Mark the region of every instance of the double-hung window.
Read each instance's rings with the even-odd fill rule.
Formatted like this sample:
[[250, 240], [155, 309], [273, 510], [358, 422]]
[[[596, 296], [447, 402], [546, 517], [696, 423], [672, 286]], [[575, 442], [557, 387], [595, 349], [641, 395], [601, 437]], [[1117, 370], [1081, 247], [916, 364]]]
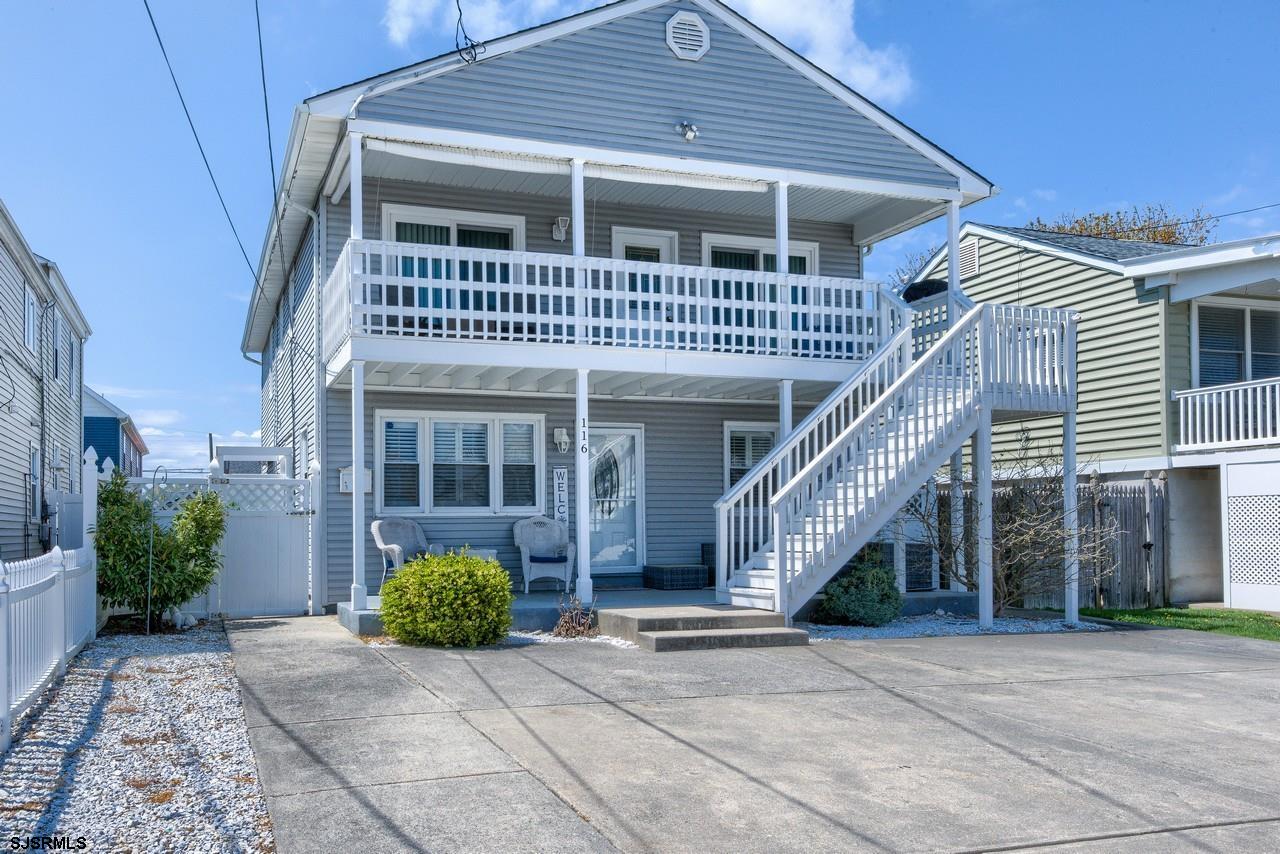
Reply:
[[545, 490], [543, 457], [544, 423], [542, 416], [512, 414], [382, 412], [378, 414], [377, 479], [377, 508], [379, 513], [413, 515], [435, 514], [450, 515], [529, 514], [541, 512]]
[[28, 286], [25, 295], [24, 326], [24, 342], [27, 349], [33, 353], [37, 352], [39, 317], [39, 303], [33, 290]]
[[[703, 265], [723, 269], [771, 272], [778, 272], [776, 241], [772, 239], [735, 235], [703, 233]], [[816, 275], [818, 271], [818, 243], [789, 240], [788, 274]]]
[[725, 488], [728, 489], [736, 484], [771, 452], [777, 440], [777, 426], [771, 423], [727, 422], [725, 426]]
[[1280, 376], [1280, 310], [1254, 306], [1204, 302], [1195, 304], [1197, 387], [1205, 387]]
[[54, 380], [61, 380], [63, 368], [62, 339], [63, 324], [60, 312], [55, 306], [52, 313], [51, 332], [52, 368], [52, 376]]

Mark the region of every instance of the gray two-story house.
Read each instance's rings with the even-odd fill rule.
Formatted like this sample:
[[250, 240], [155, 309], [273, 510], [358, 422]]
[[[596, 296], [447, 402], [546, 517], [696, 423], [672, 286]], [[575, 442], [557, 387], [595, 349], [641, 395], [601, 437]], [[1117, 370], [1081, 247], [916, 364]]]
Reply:
[[[488, 42], [479, 58], [451, 53], [315, 96], [297, 107], [241, 348], [262, 357], [262, 442], [295, 449], [294, 470], [318, 477], [312, 608], [344, 602], [361, 607], [384, 568], [369, 531], [373, 519], [405, 516], [419, 522], [431, 543], [491, 549], [514, 577], [522, 570], [511, 527], [522, 518], [544, 515], [565, 521], [577, 546], [576, 591], [588, 600], [596, 587], [637, 585], [645, 566], [700, 563], [704, 544], [714, 544], [720, 601], [794, 612], [987, 422], [1009, 409], [1064, 413], [1071, 408], [1069, 315], [972, 312], [945, 342], [937, 371], [912, 356], [910, 311], [890, 289], [863, 278], [863, 257], [876, 242], [944, 214], [957, 234], [960, 207], [991, 194], [989, 181], [716, 0], [627, 0]], [[1006, 335], [984, 338], [1009, 349], [1039, 335], [1050, 350], [1044, 373], [982, 401], [1008, 373], [975, 373], [980, 324], [1003, 324]]]
[[81, 416], [84, 344], [92, 331], [55, 263], [33, 252], [4, 204], [0, 201], [0, 560], [16, 560], [41, 554], [56, 542], [58, 495], [80, 493], [82, 434]]

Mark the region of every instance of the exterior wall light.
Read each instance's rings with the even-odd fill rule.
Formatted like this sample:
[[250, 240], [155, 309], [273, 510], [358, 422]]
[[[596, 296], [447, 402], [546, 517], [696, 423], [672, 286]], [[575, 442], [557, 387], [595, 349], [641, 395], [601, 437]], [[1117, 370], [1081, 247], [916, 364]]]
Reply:
[[687, 142], [693, 142], [699, 135], [699, 131], [697, 127], [690, 122], [684, 121], [676, 126], [677, 132], [681, 134]]
[[553, 432], [553, 438], [557, 449], [560, 454], [567, 454], [571, 446], [571, 441], [568, 430], [562, 427], [556, 427]]
[[571, 221], [571, 217], [557, 217], [552, 227], [552, 236], [554, 240], [561, 242], [566, 240]]

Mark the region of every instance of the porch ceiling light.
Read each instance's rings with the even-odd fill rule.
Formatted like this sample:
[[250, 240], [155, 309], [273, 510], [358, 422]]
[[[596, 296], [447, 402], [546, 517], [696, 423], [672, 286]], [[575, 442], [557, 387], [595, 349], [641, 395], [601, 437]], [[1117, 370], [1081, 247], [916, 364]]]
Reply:
[[676, 126], [676, 131], [688, 142], [693, 142], [700, 135], [697, 126], [688, 121], [684, 121]]

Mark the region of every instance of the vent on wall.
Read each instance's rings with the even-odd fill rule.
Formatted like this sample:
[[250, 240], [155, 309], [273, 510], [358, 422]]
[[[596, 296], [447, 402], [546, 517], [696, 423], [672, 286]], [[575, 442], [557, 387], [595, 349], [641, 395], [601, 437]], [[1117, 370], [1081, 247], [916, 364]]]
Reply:
[[710, 48], [710, 33], [706, 24], [700, 16], [692, 12], [680, 11], [668, 19], [666, 41], [668, 46], [677, 58], [692, 61], [700, 60]]
[[976, 276], [979, 272], [979, 249], [977, 239], [971, 239], [961, 244], [958, 253], [958, 261], [959, 275], [961, 279]]

